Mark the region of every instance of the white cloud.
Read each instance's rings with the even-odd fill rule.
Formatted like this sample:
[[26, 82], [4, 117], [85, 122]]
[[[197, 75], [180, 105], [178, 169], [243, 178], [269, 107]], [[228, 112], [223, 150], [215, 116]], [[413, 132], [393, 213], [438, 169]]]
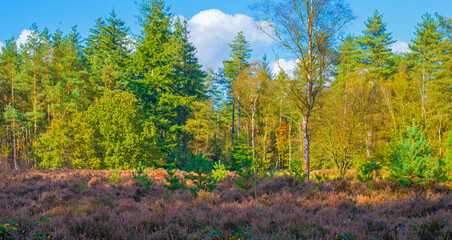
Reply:
[[20, 34], [18, 39], [16, 40], [16, 44], [19, 48], [20, 47], [26, 43], [29, 35], [30, 35], [32, 31], [31, 30], [23, 29]]
[[284, 70], [291, 78], [293, 75], [293, 73], [297, 66], [297, 62], [298, 64], [299, 60], [291, 60], [279, 59], [271, 65], [272, 69], [272, 74], [276, 75], [281, 71], [279, 70]]
[[408, 42], [398, 41], [391, 45], [391, 48], [393, 53], [407, 53], [412, 51], [408, 48]]
[[231, 43], [239, 31], [243, 31], [245, 37], [249, 42], [251, 46], [251, 50], [261, 46], [269, 45], [273, 42], [271, 39], [255, 27], [251, 17], [242, 14], [228, 15], [217, 9], [209, 9], [201, 12], [191, 18], [188, 22], [188, 26], [191, 33], [191, 39], [198, 51], [197, 55], [201, 64], [210, 67], [216, 67], [220, 66], [222, 61], [228, 58], [230, 49], [228, 45]]

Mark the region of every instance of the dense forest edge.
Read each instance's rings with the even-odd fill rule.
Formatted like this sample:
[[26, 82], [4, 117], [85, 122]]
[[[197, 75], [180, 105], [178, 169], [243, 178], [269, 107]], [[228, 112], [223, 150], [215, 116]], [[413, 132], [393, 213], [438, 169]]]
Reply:
[[[417, 26], [408, 53], [393, 53], [390, 47], [394, 42], [383, 20], [383, 15], [376, 11], [365, 22], [366, 27], [361, 36], [345, 35], [341, 28], [354, 18], [347, 4], [341, 1], [328, 2], [320, 11], [333, 7], [341, 10], [339, 15], [331, 15], [312, 23], [313, 42], [305, 42], [306, 31], [296, 24], [299, 19], [284, 18], [292, 9], [303, 10], [301, 5], [284, 9], [279, 5], [266, 2], [254, 6], [259, 27], [281, 45], [294, 53], [298, 59], [298, 69], [289, 73], [281, 71], [275, 76], [271, 74], [267, 60], [249, 62], [252, 51], [243, 33], [239, 32], [230, 46], [230, 58], [223, 61], [223, 68], [203, 70], [196, 57], [196, 49], [191, 42], [186, 22], [175, 17], [163, 1], [145, 1], [139, 4], [141, 32], [137, 37], [131, 37], [129, 27], [112, 11], [108, 17], [98, 19], [86, 39], [82, 39], [75, 26], [67, 35], [58, 30], [52, 33], [33, 24], [27, 42], [19, 47], [13, 38], [7, 41], [0, 54], [0, 87], [2, 94], [0, 101], [0, 164], [3, 169], [135, 169], [141, 163], [146, 167], [174, 166], [181, 169], [193, 158], [201, 154], [211, 163], [220, 163], [230, 170], [237, 170], [243, 167], [255, 167], [261, 170], [294, 168], [304, 171], [335, 168], [342, 177], [346, 170], [371, 165], [389, 169], [403, 168], [404, 174], [423, 179], [450, 175], [452, 154], [451, 107], [452, 87], [452, 21], [438, 15], [424, 14]], [[291, 21], [293, 29], [284, 29], [284, 20]], [[300, 36], [296, 42], [290, 42], [294, 34]]]
[[376, 10], [365, 21], [365, 28], [360, 35], [346, 34], [346, 25], [355, 19], [347, 3], [341, 0], [266, 1], [253, 5], [257, 27], [271, 38], [284, 54], [296, 59], [297, 69], [272, 74], [268, 60], [252, 61], [252, 50], [243, 32], [238, 32], [230, 45], [230, 54], [219, 69], [205, 68], [199, 64], [186, 21], [177, 18], [162, 0], [144, 0], [138, 4], [140, 33], [134, 36], [124, 21], [112, 10], [108, 16], [97, 19], [88, 36], [83, 40], [75, 25], [68, 34], [58, 30], [53, 33], [33, 23], [27, 41], [19, 46], [14, 38], [7, 40], [0, 53], [0, 239], [399, 239], [452, 239], [452, 19], [426, 12], [420, 19], [406, 53], [395, 53], [390, 49], [394, 42], [381, 13]]

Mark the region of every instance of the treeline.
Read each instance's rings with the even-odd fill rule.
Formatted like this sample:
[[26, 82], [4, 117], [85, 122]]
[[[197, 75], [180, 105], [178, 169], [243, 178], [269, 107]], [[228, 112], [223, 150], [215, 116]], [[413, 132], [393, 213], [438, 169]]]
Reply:
[[[265, 58], [259, 62], [250, 62], [252, 50], [241, 31], [232, 42], [230, 55], [219, 71], [203, 70], [196, 57], [196, 49], [190, 41], [186, 23], [174, 17], [163, 1], [149, 0], [140, 5], [141, 34], [134, 39], [126, 25], [113, 11], [107, 18], [99, 18], [87, 38], [82, 40], [75, 26], [68, 35], [58, 31], [52, 34], [33, 25], [27, 43], [18, 47], [14, 39], [8, 40], [0, 55], [0, 87], [2, 94], [0, 101], [0, 166], [7, 169], [51, 168], [129, 169], [137, 167], [140, 161], [146, 166], [158, 166], [169, 164], [181, 167], [197, 155], [204, 155], [208, 161], [224, 163], [228, 168], [233, 169], [254, 165], [264, 169], [275, 168], [302, 169], [306, 140], [303, 136], [303, 120], [306, 116], [299, 105], [303, 97], [291, 89], [295, 86], [304, 91], [302, 68], [290, 73], [281, 72], [273, 77]], [[311, 169], [336, 168], [343, 174], [348, 169], [372, 162], [385, 166], [393, 164], [395, 156], [414, 123], [431, 146], [429, 161], [445, 163], [444, 167], [450, 166], [452, 153], [452, 22], [440, 16], [424, 15], [416, 28], [415, 36], [409, 44], [410, 52], [395, 54], [391, 51], [392, 39], [380, 14], [376, 11], [366, 21], [366, 27], [361, 36], [348, 36], [329, 54], [334, 63], [323, 76], [325, 83], [314, 98], [317, 103], [309, 113], [310, 121], [309, 130]], [[417, 133], [416, 142], [422, 134]]]

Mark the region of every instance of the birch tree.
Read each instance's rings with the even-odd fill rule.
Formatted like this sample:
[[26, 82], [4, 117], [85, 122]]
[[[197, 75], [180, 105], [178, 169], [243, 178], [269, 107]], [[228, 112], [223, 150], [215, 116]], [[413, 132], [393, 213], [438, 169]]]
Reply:
[[294, 97], [296, 105], [302, 113], [302, 124], [304, 151], [304, 170], [309, 179], [310, 165], [310, 137], [309, 125], [310, 117], [318, 101], [321, 92], [327, 82], [329, 69], [333, 61], [334, 51], [334, 41], [341, 29], [354, 18], [348, 5], [341, 0], [284, 0], [275, 3], [267, 0], [254, 6], [256, 12], [257, 24], [258, 28], [279, 44], [282, 48], [295, 57], [298, 63], [298, 74], [291, 78], [288, 88], [288, 92]]

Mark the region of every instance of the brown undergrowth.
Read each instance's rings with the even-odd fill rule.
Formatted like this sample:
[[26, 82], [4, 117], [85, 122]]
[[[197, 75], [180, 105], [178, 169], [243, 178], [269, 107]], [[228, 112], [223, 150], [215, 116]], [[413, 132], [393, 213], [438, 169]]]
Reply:
[[[195, 195], [189, 189], [170, 191], [163, 186], [167, 174], [162, 168], [155, 171], [147, 171], [156, 185], [138, 201], [134, 198], [138, 186], [132, 179], [132, 171], [51, 170], [16, 172], [0, 172], [0, 219], [13, 221], [21, 226], [32, 226], [38, 217], [49, 214], [57, 216], [47, 222], [34, 226], [33, 230], [22, 235], [33, 240], [32, 232], [39, 232], [56, 239], [335, 239], [335, 233], [346, 233], [359, 239], [452, 239], [452, 193], [450, 184], [432, 184], [425, 187], [402, 187], [385, 180], [373, 180], [371, 190], [367, 184], [351, 179], [317, 180], [301, 183], [290, 177], [278, 176], [260, 182], [257, 188], [258, 196], [256, 208], [253, 189], [241, 189], [236, 185], [232, 175], [221, 181], [213, 192], [199, 192]], [[182, 177], [184, 172], [175, 173]]]

